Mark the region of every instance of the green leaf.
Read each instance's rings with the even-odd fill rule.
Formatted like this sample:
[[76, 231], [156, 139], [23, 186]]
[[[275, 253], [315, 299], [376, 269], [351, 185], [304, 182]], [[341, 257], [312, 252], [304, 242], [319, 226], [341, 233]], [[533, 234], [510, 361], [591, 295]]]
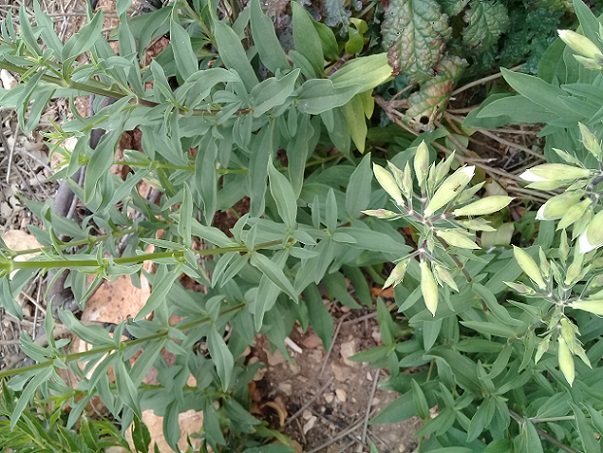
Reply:
[[601, 447], [593, 429], [583, 412], [576, 404], [569, 402], [570, 405], [574, 413], [576, 427], [585, 453], [601, 453]]
[[285, 53], [276, 35], [274, 27], [271, 20], [262, 12], [259, 0], [252, 0], [251, 5], [251, 28], [253, 39], [261, 60], [268, 70], [275, 74], [280, 70], [283, 71], [290, 69], [290, 65], [288, 61]]
[[22, 414], [25, 409], [38, 389], [48, 381], [54, 372], [54, 368], [48, 367], [37, 372], [24, 388], [19, 397], [10, 416], [10, 425], [11, 429], [14, 429]]
[[260, 253], [256, 252], [251, 255], [250, 264], [257, 268], [259, 270], [271, 281], [284, 292], [294, 301], [297, 301], [298, 296], [290, 281], [286, 277], [281, 268], [277, 266], [268, 258]]
[[264, 198], [266, 189], [266, 183], [268, 168], [268, 164], [274, 152], [274, 122], [271, 122], [264, 126], [252, 142], [253, 150], [249, 166], [250, 204], [250, 215], [253, 217], [258, 217], [263, 213], [265, 204]]
[[574, 10], [579, 21], [584, 35], [595, 44], [600, 42], [599, 29], [600, 31], [600, 22], [587, 5], [581, 0], [574, 0], [573, 2]]
[[184, 244], [188, 247], [192, 247], [192, 241], [191, 220], [193, 217], [193, 207], [192, 194], [188, 186], [186, 185], [182, 188], [183, 200], [180, 206], [180, 212], [178, 226], [178, 232], [181, 237]]
[[165, 414], [163, 420], [163, 434], [166, 441], [171, 448], [175, 451], [179, 451], [178, 444], [180, 436], [179, 414], [178, 401], [176, 400], [172, 400], [165, 409]]
[[467, 443], [471, 442], [478, 438], [487, 426], [490, 425], [495, 413], [495, 400], [492, 398], [485, 398], [475, 413], [467, 430]]
[[281, 106], [294, 93], [296, 81], [300, 73], [299, 69], [295, 69], [285, 76], [279, 79], [274, 77], [266, 80], [254, 87], [250, 94], [252, 99], [252, 113], [253, 117], [258, 118], [274, 107]]
[[330, 350], [334, 329], [334, 323], [333, 318], [327, 309], [323, 301], [323, 299], [316, 285], [312, 284], [304, 290], [304, 299], [308, 307], [308, 314], [311, 326], [322, 341], [325, 350]]
[[165, 307], [166, 303], [166, 296], [174, 284], [181, 273], [179, 267], [176, 267], [168, 271], [166, 265], [160, 265], [154, 277], [153, 282], [152, 291], [144, 306], [135, 317], [136, 320], [140, 320], [145, 318], [149, 314], [160, 307]]
[[339, 57], [339, 50], [337, 40], [332, 30], [329, 26], [324, 24], [320, 22], [313, 21], [313, 24], [320, 38], [324, 56], [325, 60], [337, 60]]
[[38, 37], [34, 32], [30, 22], [30, 19], [26, 10], [25, 4], [21, 4], [21, 6], [19, 9], [19, 20], [20, 36], [24, 45], [31, 54], [35, 56], [41, 56], [41, 51], [37, 41]]
[[250, 62], [238, 36], [231, 27], [222, 22], [214, 20], [214, 33], [220, 57], [227, 68], [231, 68], [237, 71], [247, 90], [251, 91], [259, 82], [255, 72]]
[[479, 51], [487, 49], [497, 43], [501, 34], [505, 33], [509, 23], [509, 18], [507, 10], [504, 4], [492, 0], [488, 1], [472, 2], [469, 9], [465, 13], [464, 20], [468, 26], [463, 28], [463, 42], [470, 47]]
[[63, 61], [67, 60], [89, 50], [95, 43], [101, 35], [103, 23], [103, 15], [101, 10], [100, 12], [95, 13], [91, 21], [84, 26], [76, 33], [70, 37], [63, 47], [61, 57]]
[[476, 110], [474, 115], [468, 116], [466, 125], [470, 127], [474, 126], [481, 127], [487, 127], [491, 124], [482, 124], [472, 118], [497, 118], [502, 117], [501, 121], [492, 126], [497, 127], [507, 124], [518, 123], [526, 124], [537, 123], [546, 123], [559, 117], [557, 113], [549, 111], [540, 105], [521, 95], [505, 96], [486, 103]]
[[352, 140], [360, 153], [364, 153], [367, 134], [367, 126], [364, 113], [363, 102], [360, 94], [357, 94], [347, 103], [341, 108], [349, 128]]
[[126, 367], [122, 360], [117, 360], [114, 366], [114, 370], [116, 382], [117, 393], [121, 401], [134, 412], [137, 416], [141, 416], [140, 400], [138, 396], [138, 389], [132, 380]]
[[455, 16], [461, 13], [469, 2], [469, 0], [439, 0], [440, 6], [441, 4], [442, 11], [450, 17]]
[[186, 80], [193, 74], [197, 72], [199, 68], [197, 58], [192, 48], [190, 36], [184, 28], [178, 23], [172, 19], [170, 22], [170, 36], [177, 70], [182, 80]]
[[437, 0], [391, 0], [385, 13], [382, 27], [383, 45], [390, 49], [390, 53], [396, 61], [395, 65], [399, 68], [400, 72], [410, 77], [412, 82], [418, 82], [430, 78], [430, 69], [435, 66], [441, 58], [445, 42], [451, 37], [451, 30], [448, 24], [448, 17], [442, 12]]
[[62, 53], [63, 44], [54, 31], [54, 25], [52, 21], [46, 13], [41, 8], [38, 0], [34, 0], [33, 4], [35, 17], [38, 28], [41, 32], [41, 36], [44, 42], [53, 52], [56, 58], [60, 61]]
[[418, 416], [422, 419], [425, 420], [429, 419], [429, 406], [427, 400], [423, 391], [417, 382], [413, 378], [411, 381], [413, 399]]
[[562, 89], [549, 84], [534, 76], [511, 71], [501, 67], [501, 72], [508, 84], [520, 94], [551, 112], [557, 112], [566, 110], [564, 104], [560, 101], [559, 97], [566, 94]]
[[499, 323], [480, 321], [461, 321], [460, 323], [464, 326], [483, 334], [497, 336], [510, 339], [519, 337], [520, 333], [516, 330], [509, 326], [503, 325]]
[[333, 82], [333, 86], [337, 89], [355, 87], [356, 90], [354, 94], [367, 92], [384, 83], [392, 77], [393, 70], [388, 61], [387, 53], [381, 53], [372, 55], [356, 58], [347, 62], [333, 74], [328, 78]]
[[323, 52], [319, 35], [314, 26], [312, 18], [305, 10], [303, 6], [296, 2], [291, 2], [292, 14], [292, 21], [294, 46], [297, 51], [306, 58], [312, 67], [313, 77], [319, 77], [323, 74], [324, 64]]
[[143, 453], [149, 453], [149, 446], [151, 442], [151, 438], [149, 430], [145, 424], [141, 420], [138, 416], [134, 416], [134, 423], [132, 431], [132, 438], [136, 452]]
[[313, 115], [317, 115], [331, 110], [336, 107], [342, 106], [348, 103], [360, 89], [355, 85], [340, 88], [336, 88], [332, 81], [328, 79], [312, 79], [305, 82], [302, 86], [298, 98], [297, 107], [300, 112]]
[[268, 173], [270, 184], [270, 191], [276, 203], [279, 215], [287, 227], [291, 230], [295, 229], [297, 210], [297, 198], [290, 183], [285, 176], [280, 173], [274, 166], [271, 160], [268, 165]]
[[218, 375], [222, 384], [222, 391], [228, 391], [231, 382], [234, 364], [234, 358], [223, 338], [214, 327], [210, 329], [207, 338], [207, 346], [217, 370]]

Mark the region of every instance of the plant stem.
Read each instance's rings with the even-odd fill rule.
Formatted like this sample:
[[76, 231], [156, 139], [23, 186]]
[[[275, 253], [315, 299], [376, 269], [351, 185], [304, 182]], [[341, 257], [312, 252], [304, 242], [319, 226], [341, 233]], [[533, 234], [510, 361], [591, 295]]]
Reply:
[[[169, 339], [169, 332], [167, 329], [144, 337], [131, 340], [126, 340], [117, 345], [111, 345], [103, 347], [66, 355], [62, 360], [66, 363], [72, 362], [83, 358], [99, 354], [105, 354], [110, 353], [121, 348], [129, 348], [150, 341], [161, 339]], [[20, 368], [0, 371], [0, 379], [28, 372], [46, 368], [53, 365], [55, 359], [51, 359], [43, 362]], [[208, 316], [196, 321], [186, 324], [179, 329], [182, 330], [193, 328], [211, 322], [211, 318]], [[242, 303], [226, 309], [219, 314], [220, 317], [237, 312], [244, 308], [246, 305]]]
[[567, 415], [569, 416], [565, 416], [542, 418], [537, 418], [537, 417], [528, 419], [534, 424], [539, 423], [553, 422], [562, 421], [575, 420], [575, 416], [571, 415]]
[[[579, 453], [578, 451], [562, 443], [551, 435], [542, 429], [535, 426], [534, 427], [540, 437], [546, 440], [550, 443], [556, 447], [568, 453]], [[525, 418], [519, 414], [511, 410], [510, 411], [510, 415], [520, 424], [526, 423], [528, 422], [533, 424], [533, 421]]]
[[[97, 267], [103, 265], [97, 260], [88, 259], [76, 260], [67, 260], [45, 261], [12, 261], [12, 270], [27, 269], [43, 269], [45, 270], [59, 268], [90, 267]], [[115, 258], [112, 263], [121, 265], [130, 264], [140, 264], [146, 261], [170, 258], [176, 259], [180, 259], [184, 257], [185, 251], [169, 251], [165, 252], [149, 253], [139, 255]], [[216, 255], [216, 254], [232, 252], [249, 252], [250, 250], [244, 245], [228, 247], [219, 247], [212, 249], [194, 250], [193, 253], [202, 256]], [[275, 240], [256, 245], [253, 250], [255, 251], [281, 244], [283, 240]]]

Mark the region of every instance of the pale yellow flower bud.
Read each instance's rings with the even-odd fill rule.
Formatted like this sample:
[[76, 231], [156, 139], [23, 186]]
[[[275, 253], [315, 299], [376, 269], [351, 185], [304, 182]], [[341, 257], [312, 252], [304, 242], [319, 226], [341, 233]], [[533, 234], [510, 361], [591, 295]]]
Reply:
[[458, 287], [451, 273], [446, 269], [436, 264], [434, 266], [434, 272], [441, 282], [445, 284], [457, 292], [459, 292]]
[[585, 213], [590, 207], [592, 203], [591, 199], [586, 199], [570, 207], [562, 217], [557, 226], [558, 230], [566, 228], [579, 220], [583, 217]]
[[535, 356], [535, 363], [539, 363], [538, 362], [544, 354], [548, 351], [550, 343], [550, 336], [548, 336], [543, 339], [542, 339], [537, 348]]
[[571, 193], [567, 192], [553, 197], [540, 207], [535, 218], [538, 220], [554, 220], [562, 218], [567, 211], [579, 201], [582, 195], [578, 193]]
[[582, 123], [579, 123], [578, 122], [582, 137], [582, 142], [585, 147], [596, 159], [600, 159], [602, 153], [601, 149], [601, 145], [599, 141], [593, 133]]
[[544, 289], [547, 286], [541, 274], [539, 267], [530, 255], [522, 249], [514, 246], [514, 255], [516, 260], [524, 272], [540, 289]]
[[570, 386], [572, 386], [575, 378], [575, 366], [573, 358], [570, 350], [564, 339], [558, 336], [558, 361], [560, 369]]
[[394, 178], [391, 173], [384, 168], [377, 164], [373, 164], [373, 169], [375, 176], [377, 180], [381, 186], [390, 196], [398, 205], [404, 205], [404, 200], [402, 196], [401, 192]]
[[473, 177], [475, 170], [475, 166], [469, 166], [460, 168], [442, 183], [428, 203], [424, 213], [428, 217], [451, 201], [461, 192], [462, 192]]
[[436, 235], [442, 239], [450, 245], [460, 248], [467, 249], [480, 249], [480, 247], [473, 241], [466, 236], [466, 235], [454, 230], [437, 230]]
[[500, 210], [509, 205], [513, 198], [514, 197], [502, 196], [492, 196], [481, 199], [463, 207], [453, 211], [453, 214], [458, 217], [461, 216], [475, 216], [491, 214]]
[[580, 253], [587, 253], [590, 251], [600, 247], [603, 245], [603, 211], [600, 211], [591, 219], [588, 226], [584, 232], [580, 235], [578, 243], [579, 243], [579, 249]]
[[525, 181], [532, 182], [559, 181], [565, 181], [579, 179], [588, 177], [592, 174], [590, 170], [565, 164], [553, 163], [549, 164], [541, 164], [525, 171], [519, 177]]
[[434, 278], [428, 263], [425, 261], [420, 261], [421, 277], [421, 289], [425, 304], [427, 308], [435, 318], [438, 304], [438, 296], [439, 296], [437, 283]]
[[429, 151], [426, 144], [423, 140], [418, 147], [415, 155], [414, 162], [414, 169], [417, 180], [420, 187], [423, 188], [428, 174], [429, 164]]
[[574, 51], [583, 56], [588, 58], [595, 59], [602, 57], [602, 53], [598, 46], [585, 36], [571, 30], [558, 30], [558, 34], [562, 41]]
[[404, 276], [407, 268], [410, 262], [410, 259], [405, 259], [407, 260], [402, 261], [396, 265], [383, 285], [383, 290], [393, 285], [394, 287], [403, 281]]
[[571, 303], [571, 308], [577, 309], [589, 312], [595, 314], [599, 316], [603, 316], [603, 299], [597, 299], [595, 300], [582, 300], [576, 301]]
[[378, 209], [376, 210], [368, 210], [360, 211], [365, 215], [382, 219], [390, 219], [397, 218], [401, 216], [401, 214], [397, 213], [384, 209]]

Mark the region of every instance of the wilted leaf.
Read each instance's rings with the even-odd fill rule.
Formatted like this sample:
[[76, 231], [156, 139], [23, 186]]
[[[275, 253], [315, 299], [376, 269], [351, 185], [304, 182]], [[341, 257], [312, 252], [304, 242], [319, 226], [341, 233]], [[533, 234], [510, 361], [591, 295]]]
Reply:
[[433, 129], [433, 124], [444, 111], [455, 83], [460, 77], [467, 63], [466, 61], [454, 56], [445, 56], [436, 68], [437, 75], [421, 85], [420, 90], [412, 94], [408, 100], [409, 108], [405, 113], [405, 119], [413, 128], [418, 129], [429, 130]]
[[408, 75], [412, 81], [419, 82], [430, 77], [430, 69], [436, 66], [442, 56], [445, 44], [451, 35], [451, 30], [448, 24], [448, 16], [442, 13], [441, 8], [435, 0], [393, 0], [389, 3], [382, 26], [383, 44], [389, 48], [390, 55], [397, 54], [396, 65], [401, 73]]

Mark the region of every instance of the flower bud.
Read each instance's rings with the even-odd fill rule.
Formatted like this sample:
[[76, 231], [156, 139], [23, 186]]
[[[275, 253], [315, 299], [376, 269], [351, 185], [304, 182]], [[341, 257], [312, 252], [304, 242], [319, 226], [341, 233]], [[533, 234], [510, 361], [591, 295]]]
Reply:
[[497, 230], [491, 226], [489, 222], [483, 219], [479, 218], [469, 219], [458, 222], [467, 229], [475, 231], [493, 232]]
[[409, 199], [409, 195], [407, 195], [403, 184], [404, 174], [400, 169], [391, 162], [388, 161], [388, 167], [394, 178], [398, 187], [402, 190], [403, 194]]
[[414, 169], [417, 180], [420, 187], [423, 188], [425, 181], [427, 177], [429, 166], [429, 151], [427, 146], [423, 140], [418, 147], [415, 155], [414, 162]]
[[449, 172], [455, 157], [455, 152], [452, 152], [447, 158], [436, 165], [435, 172], [436, 170], [435, 179], [435, 183], [437, 184], [444, 179]]
[[579, 249], [580, 253], [586, 253], [603, 245], [603, 211], [599, 211], [591, 220], [586, 229], [579, 237]]
[[481, 249], [475, 242], [470, 239], [465, 235], [457, 231], [453, 230], [436, 230], [436, 235], [442, 239], [447, 243], [455, 247], [466, 249]]
[[550, 336], [548, 336], [543, 339], [542, 339], [537, 348], [535, 356], [535, 363], [537, 363], [541, 359], [542, 355], [548, 351], [550, 343]]
[[601, 60], [596, 60], [591, 58], [587, 58], [579, 55], [573, 55], [575, 59], [587, 69], [592, 70], [599, 70], [603, 69], [601, 65], [597, 62]]
[[592, 203], [591, 199], [587, 198], [579, 203], [572, 205], [562, 217], [557, 226], [557, 230], [564, 229], [571, 225], [582, 218], [587, 210]]
[[580, 300], [572, 302], [571, 305], [572, 308], [581, 310], [589, 312], [599, 316], [603, 316], [603, 299], [597, 299], [593, 300]]
[[596, 59], [601, 57], [602, 53], [598, 46], [585, 36], [571, 30], [558, 30], [558, 34], [562, 41], [574, 51], [587, 58]]
[[601, 157], [601, 145], [594, 134], [582, 123], [579, 123], [578, 122], [582, 137], [582, 142], [585, 147], [598, 161]]
[[526, 252], [522, 249], [514, 246], [514, 255], [516, 260], [524, 272], [540, 289], [544, 289], [546, 285], [543, 278], [541, 274], [538, 266], [531, 256]]
[[542, 249], [541, 246], [539, 249], [539, 253], [540, 269], [544, 277], [548, 279], [550, 275], [550, 265], [548, 261], [545, 253]]
[[411, 171], [408, 162], [407, 162], [404, 170], [404, 174], [401, 188], [406, 196], [409, 200], [411, 199], [413, 191], [413, 181]]
[[410, 259], [407, 259], [400, 262], [396, 265], [383, 285], [383, 290], [391, 286], [395, 286], [402, 282], [407, 268], [410, 262]]
[[590, 170], [565, 164], [552, 163], [550, 164], [541, 164], [525, 171], [519, 177], [525, 181], [532, 182], [559, 181], [569, 181], [588, 177], [592, 174]]
[[533, 295], [536, 293], [535, 292], [531, 287], [524, 285], [520, 283], [503, 281], [503, 283], [513, 290], [519, 294], [526, 295]]
[[458, 287], [451, 274], [448, 270], [436, 264], [434, 266], [434, 272], [441, 282], [445, 284], [457, 292], [459, 292]]
[[401, 217], [401, 214], [393, 212], [388, 210], [382, 209], [379, 209], [375, 210], [368, 210], [360, 211], [364, 214], [368, 216], [375, 217], [381, 219], [390, 219], [397, 218]]
[[432, 314], [435, 317], [438, 304], [438, 289], [437, 284], [430, 269], [429, 264], [425, 261], [420, 261], [421, 279], [421, 289], [425, 304], [427, 308]]
[[469, 166], [460, 168], [443, 182], [429, 201], [425, 210], [424, 213], [428, 217], [451, 201], [466, 187], [473, 177], [475, 170], [475, 166]]
[[568, 211], [572, 207], [580, 200], [582, 194], [576, 193], [569, 193], [567, 192], [551, 198], [539, 208], [536, 217], [537, 220], [556, 220], [562, 218]]
[[490, 214], [496, 212], [509, 205], [513, 198], [514, 197], [502, 196], [493, 196], [480, 199], [463, 207], [453, 211], [454, 216], [477, 216]]
[[570, 386], [572, 386], [573, 382], [575, 378], [575, 366], [571, 352], [568, 346], [563, 338], [558, 337], [558, 361], [560, 369]]
[[373, 169], [375, 176], [377, 180], [381, 186], [390, 196], [398, 205], [404, 205], [404, 201], [402, 197], [401, 191], [397, 185], [395, 180], [391, 173], [384, 168], [377, 164], [373, 164]]

